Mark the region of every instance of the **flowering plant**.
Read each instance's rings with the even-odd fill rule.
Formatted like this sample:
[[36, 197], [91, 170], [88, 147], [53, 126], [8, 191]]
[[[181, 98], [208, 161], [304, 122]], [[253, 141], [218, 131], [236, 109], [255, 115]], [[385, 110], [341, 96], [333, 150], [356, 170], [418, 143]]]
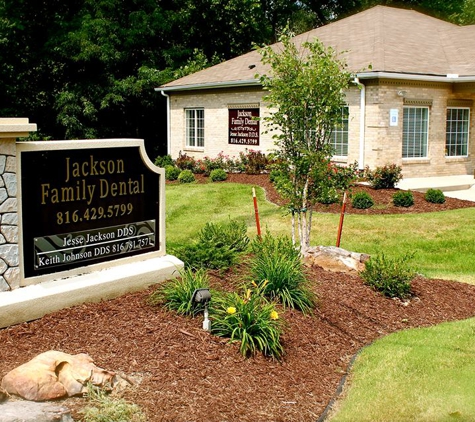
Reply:
[[240, 351], [243, 356], [252, 356], [258, 351], [278, 359], [283, 355], [283, 347], [280, 342], [280, 337], [283, 327], [283, 320], [279, 318], [274, 302], [270, 302], [261, 294], [266, 282], [259, 284], [253, 283], [251, 288], [245, 288], [243, 294], [240, 295], [236, 292], [219, 295], [213, 299], [210, 309], [210, 316], [213, 320], [212, 327], [212, 333], [218, 336], [230, 338], [231, 342], [240, 341]]

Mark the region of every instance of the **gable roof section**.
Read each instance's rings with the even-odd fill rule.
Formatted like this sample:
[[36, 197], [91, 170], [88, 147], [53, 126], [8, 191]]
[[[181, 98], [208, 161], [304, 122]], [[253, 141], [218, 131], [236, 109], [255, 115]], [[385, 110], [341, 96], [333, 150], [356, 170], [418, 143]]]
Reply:
[[[377, 6], [365, 11], [296, 36], [293, 41], [299, 47], [306, 41], [312, 41], [317, 37], [325, 46], [330, 46], [341, 54], [340, 58], [347, 63], [349, 70], [366, 78], [395, 75], [412, 75], [418, 79], [444, 78], [453, 83], [454, 78], [448, 79], [446, 75], [457, 75], [465, 80], [475, 80], [475, 25], [462, 27], [410, 10], [381, 6]], [[256, 50], [166, 84], [156, 90], [166, 91], [220, 87], [260, 85], [255, 74], [270, 74], [270, 68], [262, 64], [260, 55]], [[279, 44], [274, 44], [274, 48], [278, 48]]]

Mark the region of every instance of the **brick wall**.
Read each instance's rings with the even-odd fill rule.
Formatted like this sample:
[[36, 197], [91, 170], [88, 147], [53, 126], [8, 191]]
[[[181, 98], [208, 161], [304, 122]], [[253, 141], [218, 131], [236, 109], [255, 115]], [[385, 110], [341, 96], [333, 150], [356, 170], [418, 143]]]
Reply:
[[[445, 157], [446, 113], [448, 101], [457, 99], [473, 101], [475, 97], [475, 89], [471, 86], [464, 87], [441, 83], [389, 80], [366, 81], [365, 95], [366, 107], [364, 133], [363, 162], [360, 161], [360, 98], [361, 92], [356, 86], [345, 94], [349, 108], [349, 151], [346, 163], [360, 162], [360, 168], [367, 165], [371, 168], [386, 164], [394, 163], [402, 166], [404, 177], [421, 177], [470, 174], [474, 173], [474, 162], [472, 158], [475, 151], [474, 141], [469, 143], [469, 157]], [[231, 156], [236, 156], [247, 148], [268, 152], [275, 148], [271, 134], [264, 134], [265, 126], [261, 121], [260, 147], [250, 147], [228, 144], [228, 106], [234, 104], [259, 104], [261, 118], [268, 112], [262, 100], [264, 93], [257, 88], [247, 89], [241, 88], [234, 90], [208, 90], [171, 94], [171, 154], [175, 159], [181, 151], [198, 158], [205, 156], [214, 157], [221, 152]], [[422, 159], [402, 159], [402, 150], [403, 106], [407, 103], [414, 104], [429, 104], [429, 133], [428, 156]], [[185, 125], [184, 108], [203, 107], [205, 111], [205, 147], [201, 149], [186, 149], [185, 144]], [[470, 139], [473, 138], [475, 121], [473, 107], [471, 107]], [[397, 113], [398, 118], [397, 125], [390, 125], [391, 110]]]

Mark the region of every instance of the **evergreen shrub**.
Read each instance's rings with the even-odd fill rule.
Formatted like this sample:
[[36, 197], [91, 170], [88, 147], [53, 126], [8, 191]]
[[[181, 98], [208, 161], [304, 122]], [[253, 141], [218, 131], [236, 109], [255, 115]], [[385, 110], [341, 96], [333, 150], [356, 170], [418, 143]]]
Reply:
[[439, 189], [428, 189], [425, 194], [425, 200], [428, 202], [436, 204], [443, 204], [445, 201], [445, 196], [443, 192]]
[[366, 192], [358, 192], [353, 195], [352, 201], [351, 203], [353, 208], [360, 209], [366, 209], [370, 208], [374, 205], [374, 201], [371, 196], [371, 195]]
[[413, 205], [414, 205], [414, 200], [413, 193], [410, 191], [398, 191], [400, 192], [396, 192], [393, 196], [393, 204], [398, 207], [409, 207]]

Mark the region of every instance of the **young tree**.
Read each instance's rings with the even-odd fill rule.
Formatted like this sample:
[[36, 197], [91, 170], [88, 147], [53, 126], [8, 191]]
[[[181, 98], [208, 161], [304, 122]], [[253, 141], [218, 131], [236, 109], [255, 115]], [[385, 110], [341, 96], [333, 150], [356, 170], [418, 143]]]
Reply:
[[328, 195], [347, 188], [357, 167], [339, 168], [331, 164], [332, 148], [329, 142], [333, 128], [340, 122], [345, 90], [351, 82], [351, 75], [333, 49], [324, 47], [319, 40], [303, 43], [301, 52], [293, 42], [290, 34], [284, 34], [276, 47], [268, 46], [260, 49], [263, 63], [269, 64], [271, 69], [270, 75], [260, 75], [260, 80], [264, 88], [270, 92], [264, 98], [272, 111], [268, 117], [264, 118], [270, 130], [274, 132], [278, 169], [275, 185], [280, 194], [288, 200], [292, 218], [292, 238], [295, 244], [297, 230], [300, 244], [303, 250], [309, 247], [312, 221], [312, 207]]

